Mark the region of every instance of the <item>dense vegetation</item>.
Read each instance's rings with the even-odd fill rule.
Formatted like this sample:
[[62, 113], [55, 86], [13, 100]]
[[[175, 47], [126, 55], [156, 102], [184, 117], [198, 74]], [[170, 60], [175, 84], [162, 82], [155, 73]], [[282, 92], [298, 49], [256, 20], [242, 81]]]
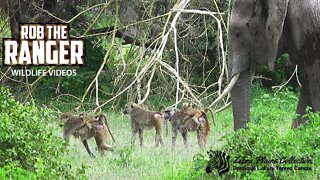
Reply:
[[63, 144], [62, 138], [54, 134], [54, 128], [56, 128], [56, 122], [57, 118], [52, 110], [37, 107], [31, 103], [21, 103], [16, 101], [8, 89], [1, 87], [0, 92], [0, 145], [0, 178], [5, 179], [9, 178], [16, 179], [26, 178], [27, 179], [34, 179], [61, 178], [59, 177], [71, 179], [78, 177], [81, 178], [84, 174], [86, 168], [76, 165], [72, 165], [69, 161], [65, 159], [65, 148]]

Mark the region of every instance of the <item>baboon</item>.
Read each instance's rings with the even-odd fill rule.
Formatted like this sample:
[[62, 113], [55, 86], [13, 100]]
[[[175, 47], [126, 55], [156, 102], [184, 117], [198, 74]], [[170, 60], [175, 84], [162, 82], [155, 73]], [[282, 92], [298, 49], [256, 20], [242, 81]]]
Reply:
[[[168, 119], [164, 118], [165, 120], [164, 127], [165, 125], [166, 137], [168, 136], [169, 128], [167, 121], [167, 120]], [[162, 115], [162, 110], [166, 108], [164, 107], [166, 106], [162, 105], [159, 107], [159, 111]], [[163, 118], [164, 116], [165, 114], [164, 113]]]
[[155, 128], [156, 132], [156, 134], [155, 141], [158, 148], [159, 144], [163, 145], [163, 137], [162, 133], [165, 121], [165, 120], [160, 112], [152, 111], [147, 110], [138, 105], [134, 103], [128, 103], [124, 110], [123, 111], [124, 114], [129, 114], [131, 122], [132, 134], [131, 142], [134, 146], [137, 133], [139, 133], [140, 146], [143, 146], [143, 130], [146, 129], [150, 129]]
[[115, 140], [113, 136], [107, 123], [107, 119], [105, 115], [101, 114], [95, 117], [88, 116], [85, 114], [81, 113], [78, 115], [74, 115], [71, 113], [61, 113], [61, 121], [63, 124], [63, 137], [67, 145], [69, 141], [71, 135], [81, 140], [86, 150], [90, 156], [95, 157], [89, 145], [88, 144], [87, 140], [93, 138], [94, 136], [98, 149], [103, 156], [105, 151], [113, 151], [113, 147], [105, 143], [109, 135], [109, 133], [112, 138], [114, 142]]
[[[184, 105], [183, 104], [183, 109], [176, 109], [172, 107], [169, 107], [165, 109], [165, 113], [164, 118], [169, 120], [170, 122], [171, 120], [172, 128], [172, 150], [174, 150], [178, 131], [181, 132], [183, 139], [185, 147], [188, 148], [188, 132], [197, 131], [197, 136], [199, 147], [202, 148], [206, 145], [208, 133], [210, 129], [209, 123], [207, 115], [207, 111], [212, 111], [208, 109], [202, 110], [200, 110], [196, 108], [192, 108], [189, 104], [188, 106]], [[214, 123], [214, 118], [213, 121]]]
[[190, 105], [192, 104], [187, 103], [183, 103], [183, 112], [187, 115], [184, 117], [184, 121], [185, 121], [190, 118], [192, 118], [193, 121], [199, 125], [200, 124], [199, 120], [203, 120], [203, 118], [199, 118], [203, 115], [204, 112], [206, 115], [209, 110], [211, 113], [214, 126], [216, 125], [215, 123], [214, 114], [211, 110], [211, 109], [208, 108], [201, 110], [197, 108], [194, 108]]

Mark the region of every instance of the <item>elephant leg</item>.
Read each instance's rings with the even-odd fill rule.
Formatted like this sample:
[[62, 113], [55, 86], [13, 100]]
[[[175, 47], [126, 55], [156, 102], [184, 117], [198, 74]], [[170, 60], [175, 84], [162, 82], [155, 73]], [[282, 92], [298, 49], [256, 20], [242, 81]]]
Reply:
[[294, 121], [292, 127], [294, 128], [298, 127], [298, 126], [306, 123], [307, 119], [306, 117], [301, 117], [307, 113], [306, 110], [307, 106], [311, 107], [313, 112], [319, 111], [320, 109], [320, 73], [319, 69], [320, 65], [320, 61], [318, 60], [312, 63], [312, 64], [304, 66], [304, 82], [299, 99], [299, 102], [297, 107], [296, 114], [300, 115], [296, 121]]
[[314, 112], [320, 111], [320, 59], [316, 59], [312, 64], [308, 65], [305, 69], [305, 74], [307, 78], [308, 82], [308, 93], [310, 102], [310, 106]]
[[305, 124], [307, 119], [305, 119], [307, 118], [302, 116], [306, 114], [306, 110], [307, 106], [310, 106], [310, 100], [308, 96], [306, 88], [306, 84], [304, 84], [301, 91], [297, 107], [296, 111], [296, 115], [297, 114], [299, 115], [297, 119], [293, 122], [292, 127], [295, 128], [302, 124]]

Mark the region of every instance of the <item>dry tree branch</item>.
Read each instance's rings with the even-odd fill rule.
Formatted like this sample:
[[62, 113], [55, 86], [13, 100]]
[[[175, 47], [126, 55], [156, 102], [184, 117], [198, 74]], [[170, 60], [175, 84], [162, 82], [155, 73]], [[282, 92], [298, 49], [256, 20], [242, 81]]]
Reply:
[[81, 102], [81, 99], [71, 94], [59, 94], [61, 95], [57, 96], [57, 100], [58, 99], [63, 96], [68, 96], [72, 97], [76, 99], [80, 102]]
[[98, 20], [102, 14], [111, 3], [112, 1], [107, 2], [109, 3], [105, 3], [105, 4], [100, 11], [91, 24], [83, 34], [82, 36], [85, 36], [92, 28]]
[[[105, 102], [95, 109], [95, 111], [99, 108], [105, 105], [111, 101], [119, 96], [126, 91], [141, 77], [145, 74], [156, 61], [160, 62], [161, 65], [164, 62], [159, 61], [161, 58], [168, 39], [169, 34], [170, 32], [173, 28], [173, 26], [172, 25], [170, 29], [166, 34], [166, 27], [169, 22], [171, 15], [172, 12], [170, 12], [168, 16], [167, 21], [164, 28], [163, 27], [162, 39], [159, 48], [158, 48], [155, 50], [154, 51], [153, 56], [150, 58], [148, 63], [143, 67], [135, 78], [128, 86], [113, 97]], [[177, 5], [174, 7], [185, 7], [190, 0], [186, 0], [182, 1]], [[180, 16], [175, 16], [173, 23], [174, 22], [178, 20], [176, 19]], [[168, 66], [171, 68], [169, 65]]]
[[[177, 75], [179, 75], [179, 57], [177, 43], [177, 30], [175, 26], [173, 26], [174, 38], [174, 46], [176, 59], [175, 68]], [[176, 82], [176, 105], [179, 100], [179, 94], [180, 86], [179, 86], [180, 84], [178, 80]], [[177, 14], [176, 17], [178, 16]]]
[[136, 87], [137, 89], [137, 94], [138, 104], [142, 104], [140, 103], [141, 99], [141, 78], [138, 78], [136, 75], [137, 83]]
[[226, 32], [228, 32], [228, 29], [225, 22], [223, 20], [222, 13], [220, 13], [220, 10], [218, 5], [216, 1], [217, 0], [213, 0], [213, 1], [218, 12], [221, 20]]
[[[31, 85], [30, 87], [28, 76], [25, 76], [26, 80], [26, 84], [28, 93], [28, 96], [26, 97], [24, 102], [26, 102], [30, 96], [31, 101], [34, 103], [33, 97], [32, 94]], [[24, 69], [26, 69], [25, 67]]]
[[[77, 37], [78, 38], [92, 37], [104, 35], [107, 33], [112, 33], [119, 31], [123, 29], [125, 29], [131, 26], [138, 25], [138, 24], [147, 22], [160, 18], [168, 16], [170, 16], [171, 12], [164, 14], [158, 16], [143, 20], [139, 21], [123, 26], [115, 28], [116, 27], [112, 27], [113, 28], [112, 30], [110, 29], [111, 27], [104, 28], [102, 28], [99, 30], [106, 29], [102, 32], [98, 32], [93, 34], [89, 34]], [[98, 31], [98, 30], [99, 29], [95, 30]], [[74, 37], [73, 35], [72, 37]]]
[[214, 114], [221, 112], [228, 108], [232, 103], [233, 102], [228, 102], [226, 105], [219, 109], [214, 112]]
[[[215, 19], [218, 25], [219, 33], [219, 40], [222, 57], [223, 60], [222, 65], [222, 71], [218, 81], [219, 87], [219, 89], [221, 89], [223, 77], [226, 76], [228, 80], [227, 65], [227, 64], [225, 55], [223, 37], [223, 32], [222, 30], [220, 21], [215, 15], [220, 13], [212, 12], [208, 11], [196, 10], [183, 9], [186, 5], [189, 1], [180, 1], [182, 2], [180, 3], [184, 5], [182, 9], [180, 8], [173, 9], [173, 12], [177, 12], [177, 13], [171, 24], [171, 28], [169, 29], [168, 34], [173, 28], [173, 32], [174, 31], [177, 19], [181, 13], [181, 12], [186, 13], [194, 13], [206, 15], [209, 15]], [[186, 89], [190, 94], [191, 97], [196, 101], [199, 106], [202, 106], [202, 103], [197, 99], [199, 98], [195, 97], [188, 85], [188, 84], [182, 81], [177, 70], [175, 71], [177, 72], [172, 71], [168, 66], [163, 66], [165, 67], [174, 74], [176, 75], [178, 81], [183, 84]], [[176, 59], [178, 59], [177, 46], [176, 47], [177, 43], [175, 40], [175, 45]], [[162, 61], [160, 64], [165, 65]], [[173, 38], [176, 38], [176, 34], [174, 32], [175, 37]], [[185, 4], [182, 3], [187, 3]], [[220, 90], [219, 93], [220, 95]]]
[[[67, 23], [71, 23], [73, 21], [81, 15], [90, 10], [100, 6], [105, 6], [106, 3], [100, 3], [102, 4], [97, 4], [90, 7], [84, 10], [73, 17], [68, 21], [67, 22]], [[113, 0], [109, 1], [111, 2]]]
[[178, 81], [183, 85], [186, 90], [190, 95], [196, 102], [201, 108], [203, 106], [199, 99], [195, 96], [187, 83], [183, 81], [179, 75], [179, 74], [176, 73], [175, 69], [174, 69], [169, 65], [166, 63], [162, 61], [157, 61], [170, 72], [175, 75], [175, 76], [177, 80]]
[[[97, 107], [99, 107], [99, 85], [98, 78], [96, 78], [95, 85], [96, 85], [95, 88], [96, 92], [95, 96], [96, 102]], [[102, 111], [102, 110], [100, 107], [99, 110], [100, 114]]]
[[[44, 74], [42, 75], [36, 79], [36, 80], [31, 83], [33, 84], [30, 84], [30, 86], [31, 88], [35, 86], [36, 84], [37, 83], [43, 78], [47, 75]], [[48, 67], [50, 68], [46, 71], [49, 71], [55, 68], [54, 65], [53, 67]]]
[[37, 9], [42, 11], [43, 12], [44, 12], [50, 16], [64, 23], [66, 23], [68, 22], [64, 20], [59, 18], [60, 17], [58, 17], [54, 15], [48, 11], [44, 9], [41, 7], [37, 6], [37, 5], [26, 0], [24, 0], [25, 2], [33, 6]]
[[151, 87], [151, 83], [156, 69], [156, 65], [154, 65], [152, 71], [152, 72], [148, 81], [147, 86], [147, 90], [145, 94], [143, 99], [139, 102], [139, 104], [143, 104], [147, 99], [149, 95]]
[[280, 88], [274, 93], [276, 94], [277, 93], [285, 86], [290, 82], [294, 75], [295, 76], [296, 75], [297, 76], [297, 80], [300, 87], [301, 87], [301, 85], [298, 79], [297, 73], [298, 69], [298, 65], [296, 65], [295, 68], [294, 72], [292, 74], [288, 80], [284, 83], [282, 85], [276, 86], [272, 86], [272, 89]]
[[[112, 39], [111, 44], [104, 57], [102, 64], [101, 64], [99, 69], [95, 77], [89, 85], [86, 90], [81, 99], [81, 103], [76, 109], [80, 108], [81, 105], [83, 105], [84, 100], [92, 86], [95, 82], [98, 83], [98, 79], [100, 75], [100, 74], [108, 60], [109, 55], [114, 45], [115, 41], [115, 33], [114, 31]], [[100, 11], [98, 15], [95, 19], [94, 21], [90, 26], [85, 32], [84, 35], [88, 32], [97, 21], [99, 17], [100, 17], [102, 13], [105, 9], [110, 3], [105, 3], [105, 5], [101, 11]], [[115, 27], [117, 27], [119, 19], [117, 17], [115, 23]], [[101, 107], [98, 102], [97, 105], [99, 106], [93, 111], [96, 112], [98, 108], [99, 110]], [[117, 16], [119, 13], [118, 12], [119, 9], [117, 6], [116, 11]], [[98, 95], [98, 88], [96, 88], [96, 95]], [[118, 2], [117, 5], [118, 6]]]
[[[13, 68], [11, 67], [10, 67], [6, 70], [7, 71], [3, 73], [1, 70], [0, 72], [2, 75], [1, 79], [0, 77], [0, 83], [2, 81], [4, 77], [8, 78], [9, 79], [9, 78], [6, 74]], [[10, 80], [14, 80], [15, 79], [10, 79]], [[15, 81], [16, 81], [17, 80], [15, 80]]]

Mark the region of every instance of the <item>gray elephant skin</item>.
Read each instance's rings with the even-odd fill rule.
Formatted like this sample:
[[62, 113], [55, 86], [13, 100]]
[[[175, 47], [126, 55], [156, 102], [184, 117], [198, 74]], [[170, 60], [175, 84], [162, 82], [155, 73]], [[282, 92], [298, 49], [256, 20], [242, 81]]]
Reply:
[[247, 122], [250, 120], [250, 97], [251, 75], [257, 66], [264, 64], [268, 64], [269, 68], [273, 69], [276, 57], [285, 52], [289, 53], [291, 63], [298, 64], [298, 69], [303, 73], [302, 86], [296, 113], [300, 115], [293, 123], [293, 128], [306, 123], [306, 119], [300, 116], [306, 114], [306, 106], [312, 107], [312, 111], [319, 111], [320, 107], [320, 0], [235, 0], [233, 6], [230, 20], [229, 41], [229, 57], [230, 73], [232, 77], [239, 77], [231, 92], [231, 97], [233, 106], [234, 128], [236, 130], [246, 127]]

